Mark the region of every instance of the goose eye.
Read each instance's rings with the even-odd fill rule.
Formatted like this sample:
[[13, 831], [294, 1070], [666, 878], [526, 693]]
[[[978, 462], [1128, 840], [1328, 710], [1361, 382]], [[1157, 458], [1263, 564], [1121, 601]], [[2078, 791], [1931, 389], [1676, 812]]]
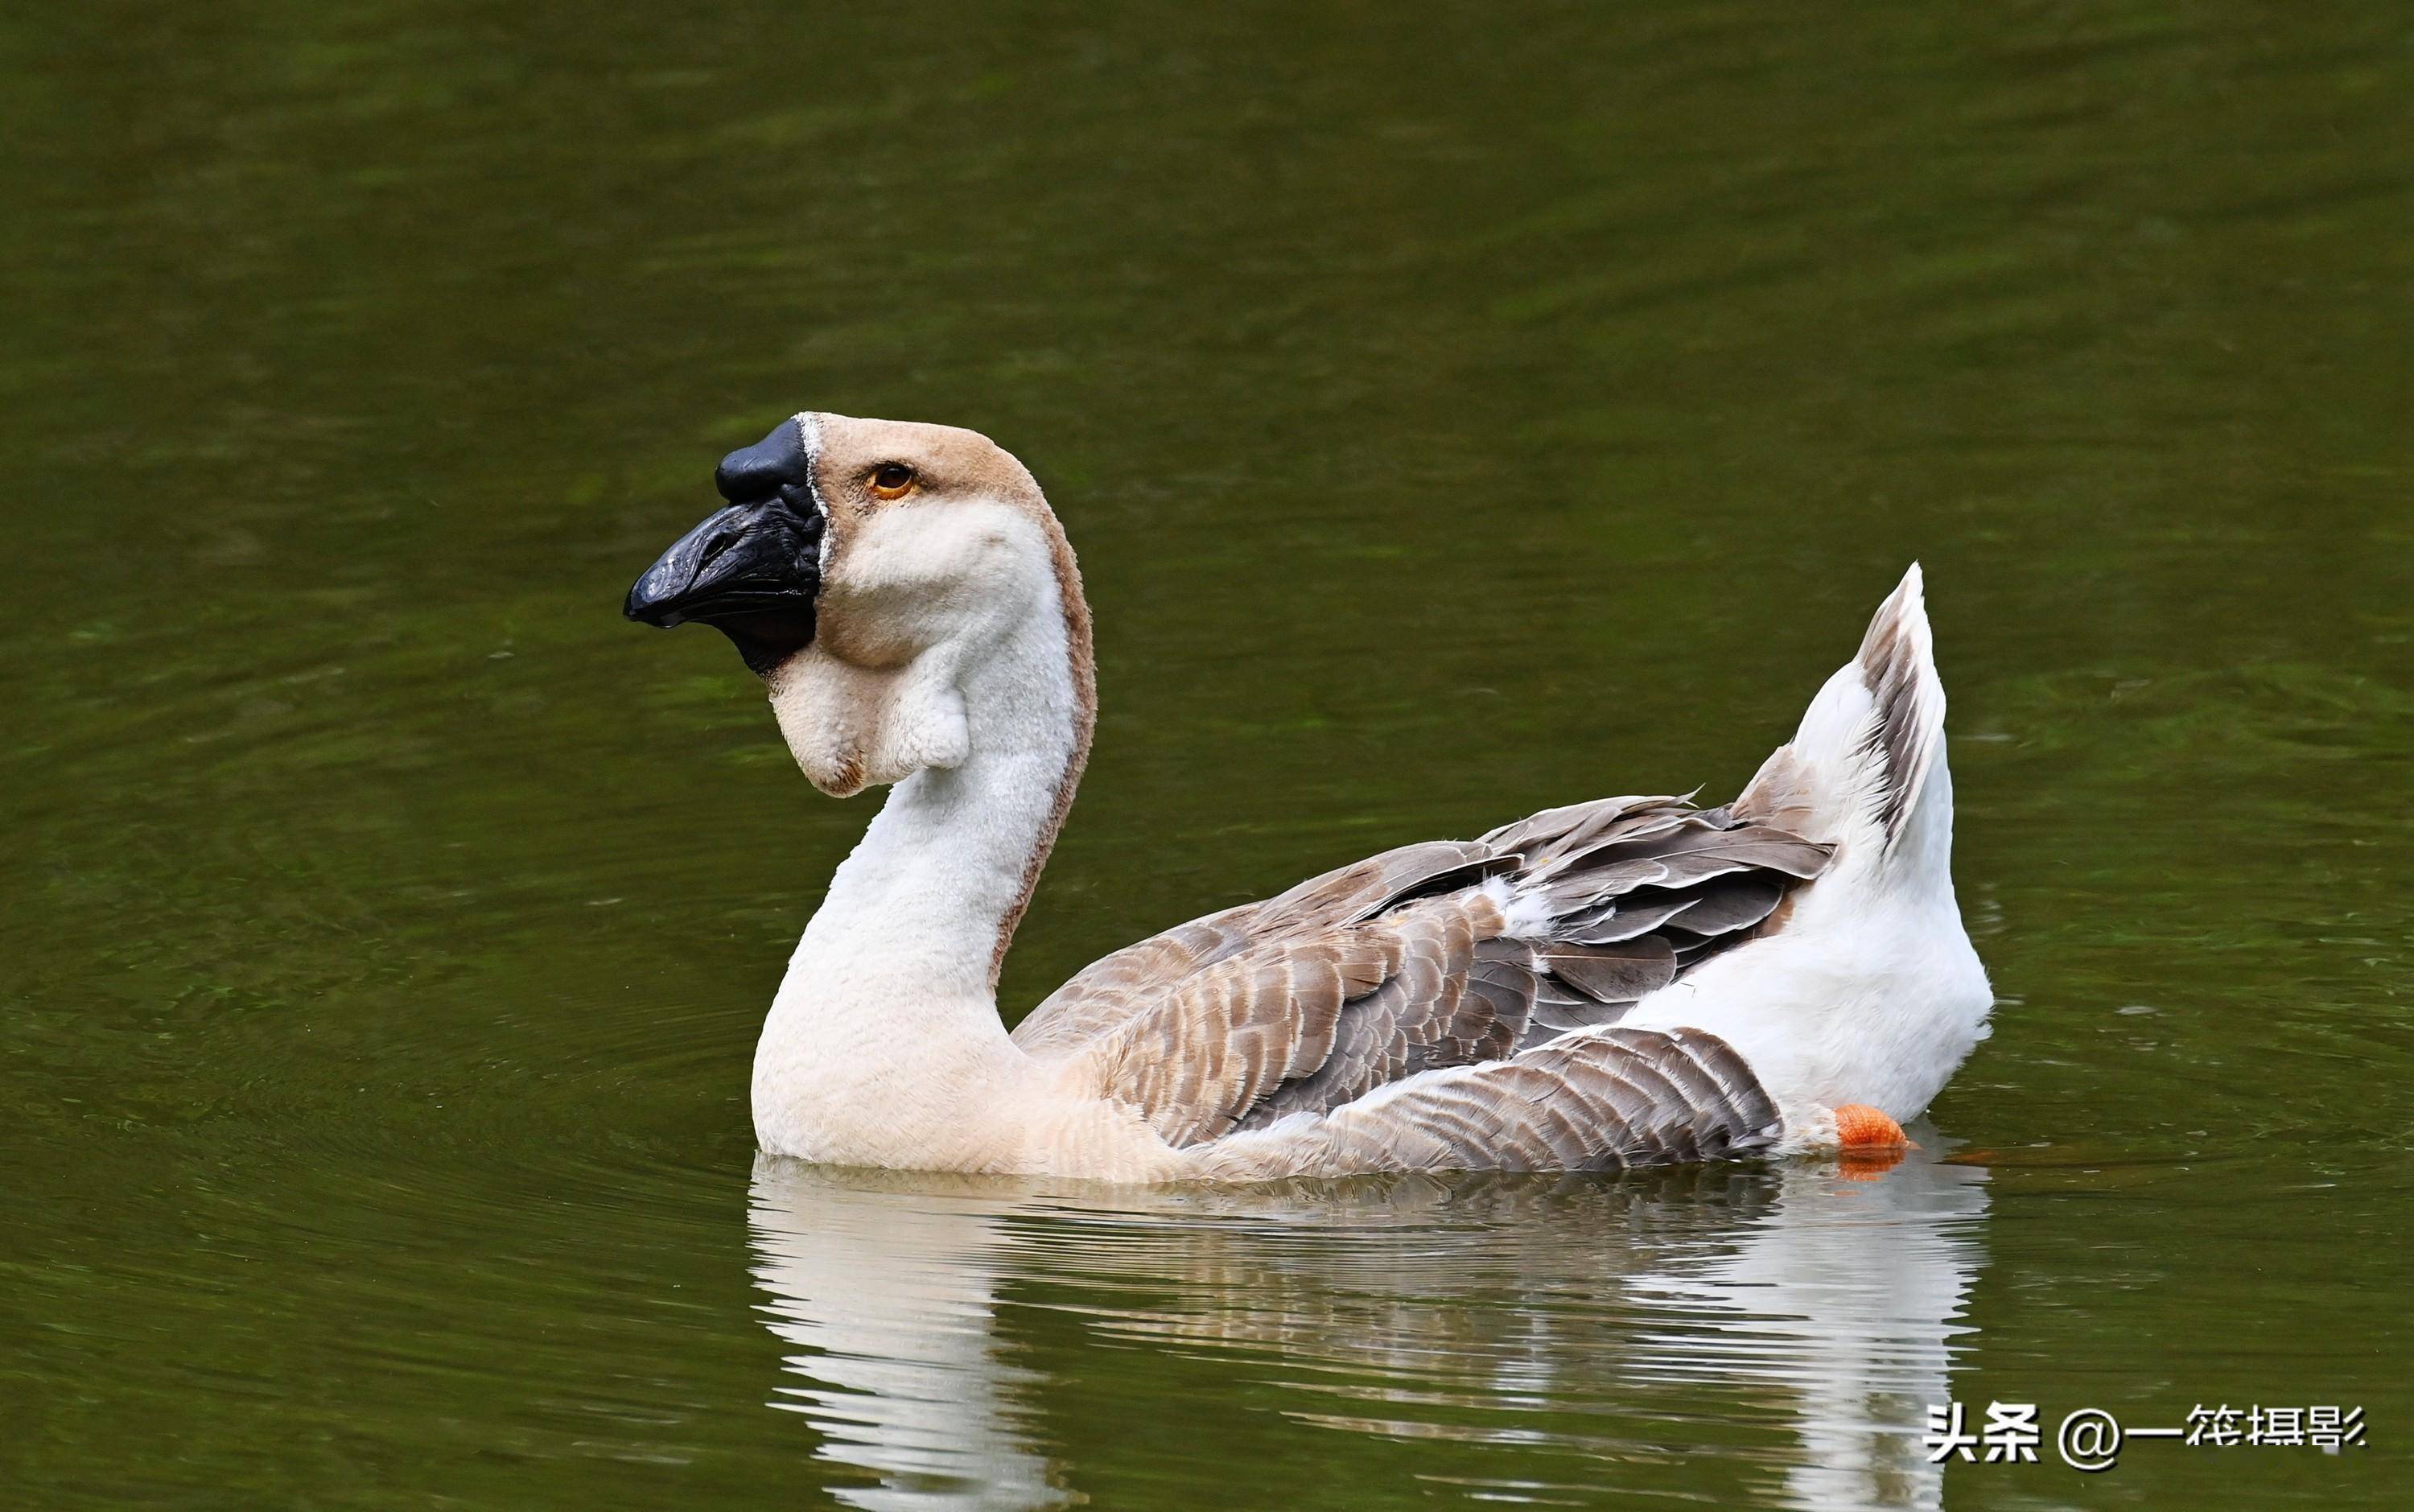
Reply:
[[911, 467], [899, 463], [889, 463], [879, 467], [872, 474], [870, 481], [871, 493], [883, 500], [894, 500], [902, 497], [911, 490], [916, 481], [916, 473]]

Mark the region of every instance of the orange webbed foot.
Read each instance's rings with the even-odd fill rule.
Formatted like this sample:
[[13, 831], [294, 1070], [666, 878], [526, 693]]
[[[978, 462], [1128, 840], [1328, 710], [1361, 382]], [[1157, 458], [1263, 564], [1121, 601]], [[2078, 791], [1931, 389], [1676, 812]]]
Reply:
[[1839, 1155], [1846, 1175], [1863, 1180], [1881, 1175], [1900, 1163], [1912, 1145], [1899, 1122], [1876, 1108], [1861, 1104], [1843, 1104], [1834, 1109], [1839, 1143]]

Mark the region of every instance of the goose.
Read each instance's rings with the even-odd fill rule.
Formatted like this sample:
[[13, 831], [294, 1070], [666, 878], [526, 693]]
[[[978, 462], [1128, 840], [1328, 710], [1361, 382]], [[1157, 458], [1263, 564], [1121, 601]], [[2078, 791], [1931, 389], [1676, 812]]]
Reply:
[[626, 616], [662, 628], [699, 621], [723, 631], [764, 684], [779, 728], [807, 779], [831, 797], [892, 788], [803, 932], [767, 1017], [753, 1063], [753, 1123], [764, 1152], [833, 1165], [1144, 1182], [1245, 1182], [1414, 1170], [1577, 1171], [1745, 1158], [1883, 1158], [1986, 1033], [1993, 996], [1954, 900], [1943, 698], [1915, 563], [1878, 610], [1859, 647], [1731, 804], [1706, 808], [1681, 796], [1613, 796], [1543, 811], [1468, 840], [1410, 844], [1148, 937], [1088, 966], [1007, 1031], [995, 998], [1000, 966], [1071, 805], [1096, 720], [1091, 620], [1070, 543], [1029, 470], [985, 436], [957, 427], [806, 412], [719, 463], [720, 509], [670, 546], [629, 591]]

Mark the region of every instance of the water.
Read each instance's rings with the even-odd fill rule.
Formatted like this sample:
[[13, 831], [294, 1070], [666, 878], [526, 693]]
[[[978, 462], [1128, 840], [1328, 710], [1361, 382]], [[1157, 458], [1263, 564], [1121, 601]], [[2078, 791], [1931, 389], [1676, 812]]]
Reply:
[[[1778, 5], [1448, 14], [1393, 7], [887, 8], [881, 19], [704, 4], [667, 17], [463, 0], [327, 6], [22, 7], [0, 23], [0, 534], [10, 568], [0, 631], [1, 1477], [31, 1505], [1392, 1505], [1458, 1499], [1992, 1505], [2388, 1504], [2408, 1477], [2409, 777], [2414, 777], [2414, 30], [2386, 7], [2271, 13], [2247, 4], [1818, 16]], [[1955, 741], [1962, 897], [2004, 1004], [1908, 1165], [1873, 1183], [1805, 1168], [1158, 1195], [756, 1170], [744, 1101], [751, 1040], [797, 931], [871, 809], [812, 795], [724, 643], [620, 623], [627, 581], [707, 505], [711, 461], [803, 406], [976, 425], [1033, 464], [1071, 529], [1098, 613], [1104, 713], [1095, 765], [1005, 981], [1015, 1011], [1114, 945], [1357, 855], [1605, 791], [1736, 786], [1779, 738], [1910, 557], [1926, 562]], [[2371, 1442], [2346, 1454], [2131, 1443], [2117, 1470], [1924, 1463], [1924, 1405], [1951, 1399], [2175, 1424], [2198, 1402], [2363, 1405]]]

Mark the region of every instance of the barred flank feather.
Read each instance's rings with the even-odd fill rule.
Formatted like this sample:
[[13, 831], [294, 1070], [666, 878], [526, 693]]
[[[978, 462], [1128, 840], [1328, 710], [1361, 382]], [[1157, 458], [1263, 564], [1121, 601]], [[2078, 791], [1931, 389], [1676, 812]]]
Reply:
[[1290, 1175], [1335, 1176], [1399, 1170], [1591, 1171], [1743, 1157], [1768, 1149], [1780, 1133], [1779, 1114], [1740, 1059], [1721, 1039], [1699, 1030], [1613, 1030], [1567, 1036], [1505, 1060], [1438, 1072], [1340, 1107], [1329, 1115], [1296, 1117], [1224, 1140], [1202, 1153], [1201, 1174], [1228, 1180]]

